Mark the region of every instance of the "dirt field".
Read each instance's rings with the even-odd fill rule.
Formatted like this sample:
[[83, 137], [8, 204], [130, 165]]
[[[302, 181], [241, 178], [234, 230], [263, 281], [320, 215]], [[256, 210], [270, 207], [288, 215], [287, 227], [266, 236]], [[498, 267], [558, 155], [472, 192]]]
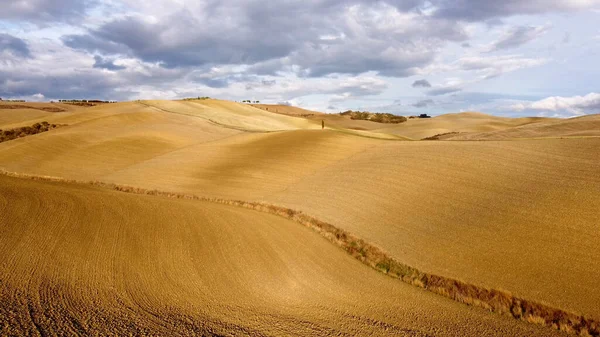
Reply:
[[[327, 116], [328, 129], [320, 130], [320, 121], [276, 114], [247, 105], [215, 100], [196, 102], [143, 101], [75, 109], [42, 118], [66, 127], [0, 144], [0, 170], [105, 182], [212, 197], [263, 202], [299, 210], [343, 229], [383, 249], [399, 261], [424, 271], [496, 289], [600, 320], [600, 269], [599, 230], [600, 188], [600, 138], [596, 136], [598, 115], [565, 120], [537, 118], [506, 119], [475, 113], [456, 114], [408, 122], [384, 128], [373, 122], [344, 120], [332, 125], [340, 116]], [[184, 311], [176, 304], [168, 304], [185, 322], [199, 316], [213, 328], [252, 326], [255, 333], [280, 334], [258, 316], [269, 315], [287, 327], [281, 333], [306, 334], [308, 323], [351, 334], [361, 331], [379, 331], [356, 322], [333, 324], [339, 317], [340, 297], [352, 308], [363, 310], [372, 303], [357, 297], [366, 291], [351, 287], [361, 283], [354, 269], [377, 273], [359, 264], [337, 275], [342, 281], [357, 280], [355, 285], [347, 285], [349, 295], [340, 295], [332, 284], [314, 292], [314, 299], [323, 296], [334, 302], [323, 310], [323, 317], [294, 310], [273, 314], [273, 302], [266, 303], [253, 318], [226, 320], [226, 312], [215, 309]], [[443, 320], [444, 313], [464, 307], [451, 301], [445, 309], [432, 309], [440, 304], [423, 304], [417, 315], [449, 322], [434, 326], [443, 330], [428, 330], [427, 322], [405, 321], [406, 309], [392, 315], [384, 296], [373, 288], [369, 294], [382, 304], [370, 318], [403, 327], [415, 326], [405, 334], [512, 335], [477, 322], [478, 331], [459, 330], [459, 317], [470, 320], [469, 330], [477, 319], [459, 315]], [[224, 215], [211, 204], [160, 200], [144, 209], [124, 205], [118, 223], [137, 223], [134, 214], [149, 213], [166, 229], [182, 225], [179, 216], [160, 205], [193, 209], [204, 217], [193, 221], [221, 226]], [[503, 139], [491, 141], [402, 141], [400, 137], [416, 139], [447, 132], [460, 132], [451, 139]], [[232, 209], [240, 216], [231, 223], [265, 225], [270, 222], [249, 211]], [[73, 201], [90, 188], [48, 183]], [[259, 247], [285, 235], [260, 229]], [[25, 284], [41, 282], [41, 276], [29, 275], [27, 281], [16, 281], [9, 286], [27, 292]], [[221, 253], [227, 264], [239, 265], [246, 258], [240, 253]], [[305, 234], [293, 233], [319, 254], [309, 232]], [[420, 297], [438, 299], [433, 295], [415, 289], [413, 303], [419, 307]], [[136, 205], [152, 198], [136, 196], [116, 196]], [[76, 282], [43, 277], [50, 287]], [[111, 197], [99, 197], [97, 211], [109, 208]], [[244, 283], [234, 273], [238, 288], [255, 289], [254, 281]], [[217, 291], [212, 299], [202, 298], [201, 303], [222, 303]], [[144, 311], [153, 313], [160, 302], [145, 303]], [[305, 268], [301, 259], [280, 268]], [[39, 183], [11, 180], [9, 185], [31, 184], [31, 192]], [[249, 312], [242, 297], [232, 307]], [[318, 282], [316, 274], [303, 281], [299, 273], [295, 282]], [[47, 203], [39, 200], [25, 202], [31, 209]], [[175, 287], [167, 292], [173, 297], [185, 299], [188, 294], [176, 294]], [[172, 277], [181, 287], [188, 282], [203, 282]], [[87, 280], [87, 290], [106, 286]], [[32, 121], [23, 117], [4, 117], [26, 124]], [[13, 187], [26, 199], [28, 193], [24, 187]], [[67, 301], [95, 301], [99, 298], [74, 298]], [[406, 287], [392, 279], [389, 287]], [[286, 224], [285, 231], [297, 225], [277, 218]], [[29, 225], [43, 225], [43, 216]], [[161, 309], [158, 321], [163, 322], [166, 312]], [[509, 329], [523, 328], [516, 320]], [[74, 223], [85, 213], [70, 216]], [[375, 139], [374, 133], [393, 140]], [[123, 317], [120, 313], [106, 313], [111, 317]], [[482, 316], [482, 310], [468, 309]], [[328, 243], [315, 235], [316, 242]], [[100, 262], [102, 253], [93, 253]], [[299, 315], [302, 321], [288, 320]]]
[[5, 335], [135, 334], [320, 335], [363, 335], [440, 336], [471, 335], [475, 336], [512, 335], [542, 336], [551, 334], [546, 329], [462, 305], [389, 278], [361, 264], [308, 229], [275, 216], [239, 208], [197, 201], [173, 200], [158, 197], [134, 195], [74, 184], [43, 182], [0, 176], [0, 276], [0, 334]]

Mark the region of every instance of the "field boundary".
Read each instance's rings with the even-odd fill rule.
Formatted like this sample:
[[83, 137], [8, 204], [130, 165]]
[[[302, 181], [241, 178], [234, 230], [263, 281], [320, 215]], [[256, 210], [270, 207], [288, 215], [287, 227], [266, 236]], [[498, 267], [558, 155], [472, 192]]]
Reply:
[[279, 216], [296, 222], [313, 230], [363, 263], [389, 276], [410, 284], [464, 304], [483, 308], [489, 311], [512, 317], [516, 319], [550, 327], [565, 332], [581, 336], [600, 336], [600, 321], [534, 301], [515, 296], [506, 291], [483, 287], [451, 278], [424, 272], [396, 260], [383, 250], [346, 231], [296, 210], [266, 203], [206, 197], [196, 195], [154, 190], [97, 181], [82, 181], [49, 176], [33, 175], [0, 170], [0, 174], [12, 177], [54, 182], [74, 183], [101, 187], [127, 193], [158, 196], [179, 199], [198, 200], [250, 209]]

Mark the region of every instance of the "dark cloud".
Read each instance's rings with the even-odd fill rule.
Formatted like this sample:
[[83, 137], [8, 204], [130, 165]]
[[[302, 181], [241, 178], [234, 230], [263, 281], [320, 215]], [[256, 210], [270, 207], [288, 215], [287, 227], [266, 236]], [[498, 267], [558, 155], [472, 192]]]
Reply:
[[431, 87], [431, 85], [427, 80], [423, 79], [421, 80], [415, 80], [417, 81], [413, 82], [412, 87], [416, 87], [427, 88]]
[[0, 19], [13, 20], [23, 20], [37, 23], [40, 22], [65, 21], [71, 22], [82, 17], [88, 9], [92, 7], [96, 4], [96, 0], [37, 0], [33, 1], [29, 0], [0, 0]]
[[411, 105], [417, 108], [421, 108], [426, 107], [430, 105], [434, 104], [434, 101], [430, 99], [426, 99], [417, 102]]
[[88, 72], [73, 74], [67, 74], [60, 76], [49, 76], [42, 73], [21, 73], [4, 71], [0, 70], [0, 78], [5, 78], [4, 82], [0, 82], [0, 97], [22, 97], [34, 95], [42, 93], [46, 98], [59, 99], [89, 99], [93, 98], [109, 100], [125, 100], [135, 93], [120, 88], [120, 81], [92, 72]]
[[115, 65], [113, 60], [105, 59], [98, 55], [94, 57], [96, 63], [92, 66], [95, 68], [113, 70], [113, 71], [126, 69], [126, 67], [125, 66]]
[[29, 48], [26, 42], [21, 39], [8, 34], [0, 33], [0, 52], [8, 52], [18, 57], [30, 57], [31, 55]]
[[568, 0], [532, 0], [528, 1], [518, 0], [505, 0], [501, 1], [493, 0], [432, 0], [431, 3], [437, 8], [434, 15], [441, 18], [462, 20], [474, 22], [481, 22], [504, 17], [523, 14], [535, 14], [551, 12], [557, 12], [582, 9], [588, 7], [592, 4]]
[[523, 26], [519, 26], [511, 29], [501, 38], [497, 41], [492, 44], [490, 51], [495, 51], [505, 49], [515, 48], [533, 40], [542, 35], [547, 31], [547, 27]]
[[460, 45], [464, 48], [470, 48], [471, 46], [471, 44], [467, 42], [465, 42]]

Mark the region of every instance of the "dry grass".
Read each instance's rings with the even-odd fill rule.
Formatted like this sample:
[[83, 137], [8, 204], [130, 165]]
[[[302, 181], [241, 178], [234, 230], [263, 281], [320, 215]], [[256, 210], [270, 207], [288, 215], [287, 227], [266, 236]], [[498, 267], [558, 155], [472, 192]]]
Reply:
[[72, 181], [55, 177], [43, 177], [0, 171], [4, 175], [36, 180], [80, 183], [103, 187], [122, 192], [158, 196], [179, 199], [198, 200], [245, 208], [276, 215], [294, 221], [312, 229], [363, 263], [381, 272], [410, 284], [465, 304], [480, 307], [499, 314], [508, 315], [521, 320], [554, 328], [563, 331], [575, 334], [587, 334], [593, 336], [600, 336], [600, 322], [592, 319], [543, 304], [517, 297], [508, 292], [485, 288], [457, 280], [437, 275], [429, 274], [399, 262], [380, 249], [349, 233], [330, 224], [309, 216], [301, 212], [280, 206], [254, 202], [203, 197], [194, 195], [144, 189], [135, 187], [99, 182], [88, 182]]

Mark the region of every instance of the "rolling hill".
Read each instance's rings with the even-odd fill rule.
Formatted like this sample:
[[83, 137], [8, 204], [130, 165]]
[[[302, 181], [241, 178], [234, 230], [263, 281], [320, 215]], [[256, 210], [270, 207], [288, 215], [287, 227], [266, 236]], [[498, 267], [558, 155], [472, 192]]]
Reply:
[[546, 336], [550, 333], [539, 327], [464, 306], [391, 279], [359, 263], [310, 230], [290, 221], [268, 214], [205, 202], [126, 194], [86, 185], [37, 181], [0, 176], [0, 276], [0, 332], [4, 335], [157, 335], [346, 335], [452, 336], [459, 335], [492, 336], [499, 333], [510, 335]]
[[[487, 288], [499, 289], [560, 309], [600, 319], [599, 250], [600, 231], [598, 227], [600, 202], [600, 141], [596, 115], [564, 120], [539, 118], [506, 119], [477, 113], [452, 114], [389, 126], [367, 121], [353, 121], [342, 116], [292, 117], [233, 102], [204, 99], [200, 101], [142, 101], [83, 108], [41, 116], [3, 117], [11, 123], [28, 123], [42, 119], [68, 126], [0, 144], [0, 169], [13, 172], [110, 183], [217, 198], [260, 202], [294, 209], [334, 225], [382, 249], [397, 260], [420, 270]], [[33, 182], [3, 178], [7, 187], [2, 192], [5, 209], [13, 195], [44, 195], [46, 189], [87, 206], [69, 217], [76, 222], [90, 221], [83, 210], [93, 211], [92, 203], [103, 209], [120, 210], [114, 227], [138, 228], [155, 217], [154, 230], [172, 231], [193, 222], [228, 228], [226, 237], [241, 245], [242, 236], [253, 242], [251, 261], [280, 261], [275, 256], [295, 257], [287, 264], [273, 266], [274, 282], [250, 273], [225, 275], [212, 266], [213, 278], [235, 283], [242, 293], [257, 286], [267, 299], [269, 291], [254, 283], [279, 284], [319, 284], [317, 273], [282, 279], [283, 270], [313, 268], [323, 274], [327, 268], [301, 258], [293, 252], [314, 249], [315, 255], [330, 255], [325, 240], [288, 229], [298, 225], [253, 212], [199, 202], [166, 200], [144, 196], [126, 196], [79, 185]], [[323, 335], [341, 331], [352, 335], [363, 329], [379, 335], [382, 331], [363, 325], [363, 317], [343, 321], [357, 314], [347, 314], [343, 303], [366, 303], [382, 303], [369, 319], [410, 328], [403, 334], [528, 335], [539, 333], [497, 330], [464, 331], [455, 329], [455, 323], [440, 323], [441, 331], [426, 330], [441, 311], [462, 310], [457, 302], [426, 315], [430, 294], [414, 289], [414, 303], [417, 307], [423, 293], [423, 309], [415, 315], [432, 317], [429, 323], [408, 323], [401, 317], [412, 310], [399, 308], [396, 316], [389, 317], [383, 312], [395, 312], [381, 293], [394, 293], [391, 289], [367, 292], [356, 284], [369, 284], [372, 271], [340, 252], [331, 259], [344, 259], [355, 267], [329, 267], [337, 277], [323, 287], [300, 291], [309, 298], [327, 298], [333, 302], [323, 309], [323, 316], [291, 310], [271, 313], [273, 321], [283, 321], [281, 333], [308, 334], [308, 323], [323, 322]], [[173, 302], [173, 308], [188, 321], [202, 316], [214, 329], [228, 327], [258, 334], [280, 334], [258, 318], [269, 315], [269, 308], [283, 304], [282, 297], [263, 305], [256, 315], [235, 322], [224, 320], [227, 310], [179, 311], [184, 304]], [[166, 291], [174, 298], [194, 298], [203, 303], [221, 303], [218, 290], [211, 296], [177, 292], [172, 284]], [[220, 248], [225, 264], [243, 268], [244, 253]], [[400, 141], [408, 138], [417, 139], [445, 132], [460, 132], [449, 139], [490, 141]], [[125, 241], [135, 242], [142, 251], [157, 249], [154, 231], [148, 231], [149, 243], [133, 236]], [[114, 289], [95, 279], [86, 281], [84, 289], [106, 289], [114, 299], [116, 291], [131, 292], [128, 288]], [[194, 274], [200, 281], [193, 281], [174, 271], [173, 281], [179, 285], [211, 283], [201, 275]], [[29, 275], [9, 286], [27, 292], [25, 283], [39, 282], [40, 275]], [[172, 255], [200, 271], [207, 262], [189, 261], [192, 255]], [[228, 227], [245, 221], [260, 224], [260, 231]], [[240, 304], [255, 301], [240, 294], [239, 303], [227, 302], [244, 313], [252, 311]], [[23, 202], [23, 210], [48, 203], [37, 199]], [[9, 238], [27, 235], [12, 227], [5, 227]], [[279, 241], [277, 254], [260, 250]], [[158, 299], [143, 308], [151, 314], [160, 304]], [[168, 240], [187, 247], [180, 233]], [[377, 300], [370, 302], [356, 296], [365, 292]], [[78, 269], [64, 262], [55, 270]], [[150, 331], [162, 323], [141, 323]], [[305, 242], [304, 248], [295, 246], [293, 237]], [[267, 267], [257, 267], [260, 275], [271, 273]], [[521, 323], [510, 321], [510, 329], [521, 329]], [[391, 278], [389, 287], [406, 287]], [[283, 230], [276, 231], [270, 222], [282, 223]], [[158, 298], [163, 298], [140, 285], [140, 294], [147, 291]], [[163, 322], [166, 312], [161, 310], [156, 321]], [[356, 281], [352, 286], [338, 280], [345, 278]], [[123, 316], [106, 308], [108, 317]], [[30, 248], [10, 246], [15, 253]], [[321, 130], [320, 120], [325, 118], [328, 128]], [[90, 253], [100, 262], [103, 252]], [[78, 195], [90, 192], [89, 202]], [[147, 268], [137, 272], [138, 277], [150, 272]], [[50, 284], [64, 282], [50, 276]], [[213, 256], [212, 252], [198, 251], [199, 255]], [[22, 273], [31, 266], [24, 261]], [[338, 297], [337, 281], [343, 285]], [[99, 301], [96, 297], [76, 301]], [[164, 266], [174, 270], [171, 261]], [[298, 308], [310, 303], [297, 302]], [[291, 318], [299, 316], [304, 324]], [[118, 199], [122, 206], [110, 203]]]

